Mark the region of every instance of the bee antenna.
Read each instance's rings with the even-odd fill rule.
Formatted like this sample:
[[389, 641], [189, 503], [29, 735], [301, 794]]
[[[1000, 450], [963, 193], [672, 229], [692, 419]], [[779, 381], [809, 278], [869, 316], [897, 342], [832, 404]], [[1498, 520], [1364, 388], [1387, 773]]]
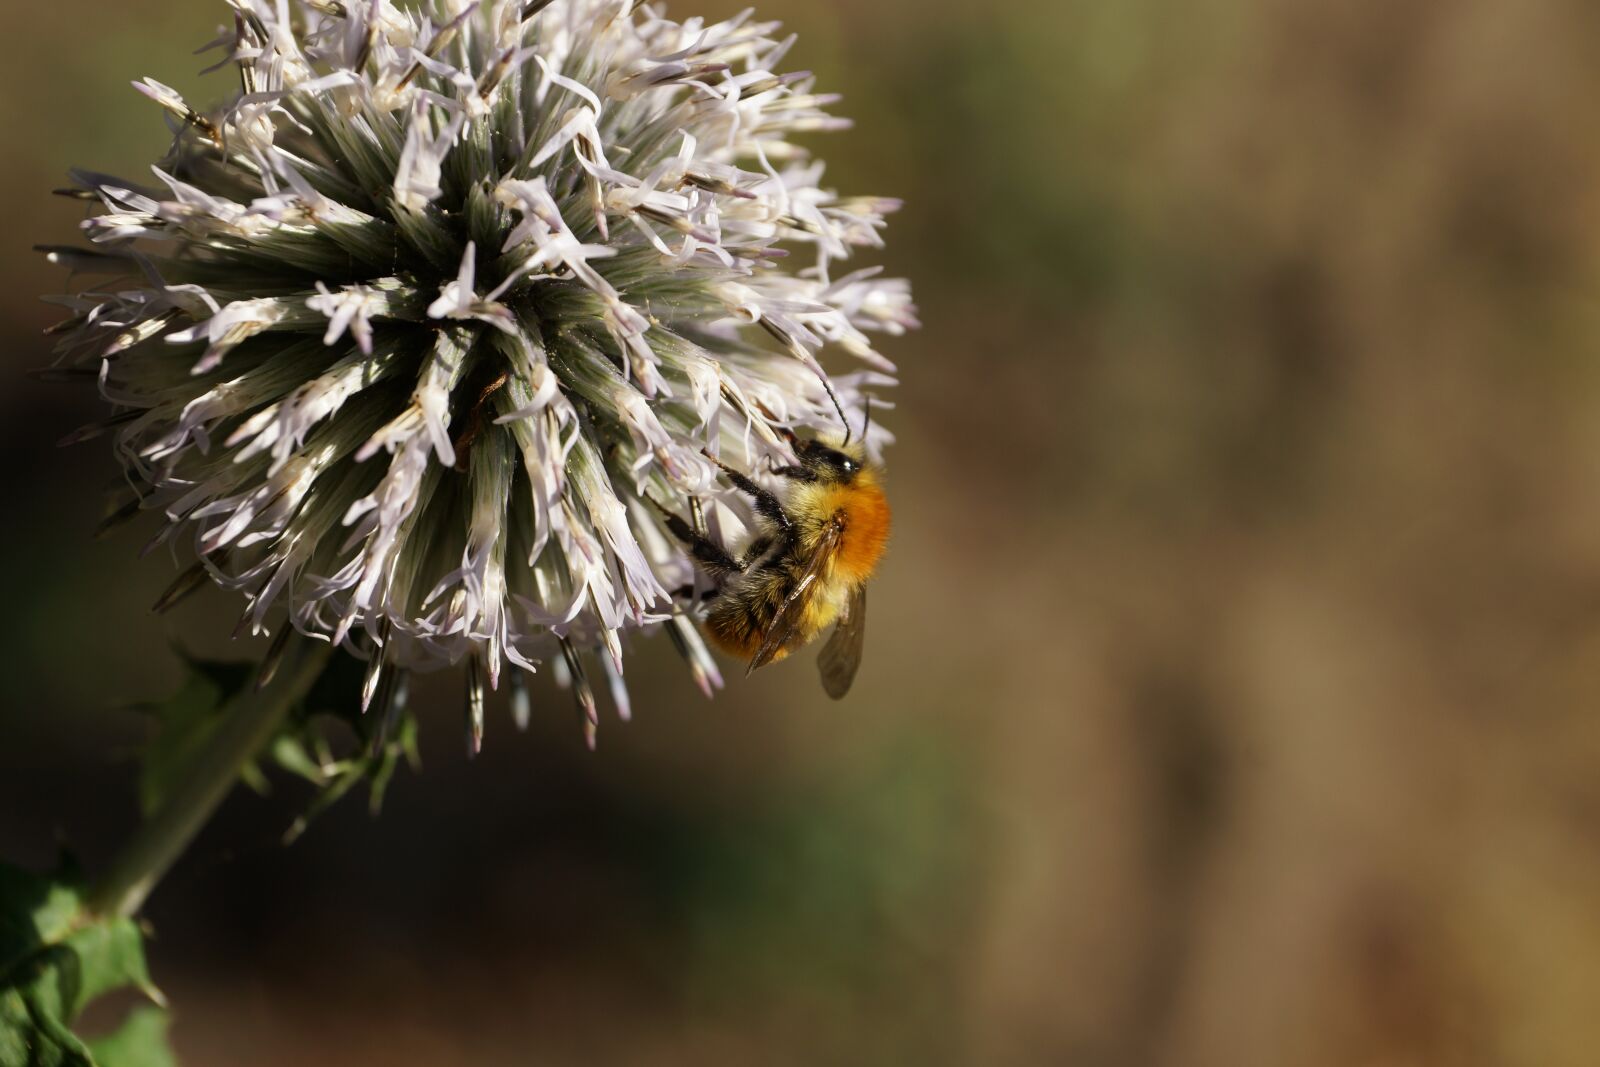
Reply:
[[866, 441], [871, 423], [871, 404], [872, 398], [870, 394], [864, 397], [864, 409], [863, 424], [861, 434], [863, 445]]
[[851, 439], [852, 428], [841, 404], [829, 380], [824, 374], [822, 381], [827, 395], [846, 430], [844, 444], [848, 445]]

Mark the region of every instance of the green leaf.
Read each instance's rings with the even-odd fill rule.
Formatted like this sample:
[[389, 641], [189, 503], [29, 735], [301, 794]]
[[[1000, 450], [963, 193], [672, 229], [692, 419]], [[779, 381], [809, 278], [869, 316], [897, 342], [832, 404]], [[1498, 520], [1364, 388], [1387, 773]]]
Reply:
[[[254, 683], [258, 668], [251, 662], [206, 660], [177, 649], [189, 673], [183, 685], [172, 697], [159, 703], [144, 705], [142, 709], [157, 721], [157, 733], [143, 751], [139, 788], [141, 809], [147, 815], [155, 809], [174, 783], [181, 779], [194, 758], [223, 719], [222, 713], [228, 701]], [[264, 781], [258, 777], [251, 779], [247, 771], [247, 780], [253, 788], [261, 788]]]
[[304, 701], [305, 715], [325, 715], [342, 720], [359, 732], [370, 728], [370, 717], [362, 714], [360, 706], [360, 691], [365, 670], [364, 665], [352, 656], [336, 655], [311, 688]]
[[414, 767], [417, 763], [417, 726], [414, 716], [401, 715], [392, 737], [386, 739], [378, 750], [358, 758], [326, 763], [319, 768], [321, 792], [284, 834], [284, 844], [291, 844], [305, 832], [313, 821], [363, 782], [367, 783], [369, 808], [373, 815], [378, 814], [386, 791], [400, 762], [404, 760]]
[[272, 759], [281, 768], [316, 785], [325, 785], [327, 778], [322, 763], [312, 756], [303, 737], [292, 733], [283, 733], [274, 741], [271, 750]]
[[191, 673], [179, 691], [166, 701], [145, 708], [158, 722], [157, 734], [144, 749], [139, 784], [139, 798], [142, 811], [147, 815], [156, 809], [162, 799], [179, 779], [221, 721], [220, 711], [232, 691], [226, 690], [220, 680], [191, 664]]
[[[286, 735], [273, 752], [281, 767], [316, 783], [322, 790], [284, 835], [285, 843], [291, 843], [307, 830], [308, 825], [357, 786], [366, 783], [370, 810], [376, 815], [401, 760], [414, 767], [418, 765], [416, 718], [404, 712], [392, 716], [387, 724], [379, 714], [362, 714], [359, 700], [365, 667], [353, 657], [339, 656], [326, 669], [306, 697], [296, 731]], [[338, 760], [333, 759], [319, 726], [338, 723], [355, 736], [357, 754]]]
[[[274, 765], [317, 786], [318, 793], [285, 833], [285, 844], [297, 839], [317, 817], [361, 784], [367, 785], [369, 805], [375, 814], [401, 760], [417, 765], [415, 718], [400, 713], [387, 724], [390, 734], [379, 738], [385, 726], [378, 715], [363, 715], [359, 709], [364, 666], [351, 656], [336, 656], [327, 666], [258, 762], [253, 761], [240, 772], [243, 784], [261, 794], [271, 786], [263, 766]], [[185, 657], [190, 676], [172, 698], [144, 709], [158, 721], [158, 732], [144, 750], [140, 779], [141, 806], [149, 814], [182, 776], [219, 724], [230, 701], [255, 681], [256, 667], [250, 663], [210, 661]], [[356, 752], [342, 759], [333, 757], [329, 732], [350, 744], [352, 737]]]
[[[75, 869], [66, 864], [55, 876], [42, 876], [0, 863], [0, 1067], [108, 1067], [171, 1064], [162, 1034], [150, 1020], [139, 1021], [138, 1042], [131, 1033], [123, 1048], [131, 1052], [144, 1048], [146, 1059], [101, 1059], [70, 1028], [88, 1003], [109, 992], [133, 987], [158, 1004], [161, 996], [150, 982], [143, 951], [142, 934], [130, 918], [103, 919], [87, 914], [82, 905], [83, 889]], [[119, 1040], [129, 1030], [126, 1026], [112, 1040]], [[162, 1016], [158, 1008], [144, 1010]], [[148, 1058], [158, 1053], [166, 1060]]]
[[161, 1009], [146, 1005], [133, 1009], [121, 1028], [112, 1034], [90, 1043], [91, 1056], [100, 1067], [176, 1067], [176, 1062], [166, 1037], [169, 1020], [167, 1013]]

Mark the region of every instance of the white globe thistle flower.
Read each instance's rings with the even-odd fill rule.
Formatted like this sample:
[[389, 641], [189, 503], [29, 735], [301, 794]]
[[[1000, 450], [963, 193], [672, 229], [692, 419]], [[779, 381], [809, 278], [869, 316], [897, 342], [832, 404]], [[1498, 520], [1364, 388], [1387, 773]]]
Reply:
[[[648, 499], [734, 535], [750, 512], [719, 484], [709, 452], [756, 472], [793, 461], [784, 431], [838, 436], [863, 425], [871, 390], [892, 385], [894, 369], [869, 338], [917, 325], [906, 283], [838, 265], [880, 240], [893, 200], [835, 195], [796, 135], [843, 128], [807, 75], [776, 72], [793, 39], [746, 14], [724, 22], [670, 21], [658, 5], [628, 0], [441, 0], [418, 6], [383, 0], [229, 0], [234, 24], [216, 44], [239, 74], [242, 91], [220, 111], [203, 112], [154, 79], [134, 86], [172, 116], [174, 147], [143, 184], [75, 171], [73, 194], [99, 207], [83, 226], [90, 248], [48, 250], [73, 270], [120, 276], [114, 284], [63, 299], [72, 317], [58, 328], [63, 362], [94, 374], [117, 413], [104, 424], [139, 498], [124, 511], [159, 508], [167, 521], [155, 543], [191, 537], [200, 560], [162, 603], [211, 581], [245, 595], [244, 629], [301, 631], [370, 658], [364, 701], [392, 701], [400, 671], [465, 662], [478, 736], [484, 684], [545, 661], [570, 678], [594, 722], [585, 658], [597, 659], [624, 714], [622, 637], [629, 630], [666, 625], [707, 694], [721, 679], [672, 594], [695, 574]], [[866, 446], [876, 456], [889, 436], [873, 425]]]

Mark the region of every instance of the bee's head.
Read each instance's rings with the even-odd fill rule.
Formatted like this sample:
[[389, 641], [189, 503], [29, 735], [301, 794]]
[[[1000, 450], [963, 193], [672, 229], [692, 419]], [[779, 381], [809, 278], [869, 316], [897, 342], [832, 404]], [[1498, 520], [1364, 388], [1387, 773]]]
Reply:
[[822, 440], [802, 440], [796, 439], [791, 442], [801, 465], [818, 480], [833, 483], [850, 484], [866, 465], [865, 450], [857, 443], [832, 443]]

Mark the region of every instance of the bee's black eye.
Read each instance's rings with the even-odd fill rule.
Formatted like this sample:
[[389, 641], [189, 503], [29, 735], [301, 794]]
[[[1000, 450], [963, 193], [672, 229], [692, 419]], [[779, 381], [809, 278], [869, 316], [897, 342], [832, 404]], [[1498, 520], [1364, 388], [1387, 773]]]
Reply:
[[846, 453], [826, 446], [813, 440], [801, 443], [797, 451], [803, 465], [814, 470], [832, 472], [842, 475], [853, 475], [861, 470], [861, 464]]
[[828, 467], [838, 472], [847, 474], [855, 472], [856, 467], [855, 463], [848, 455], [833, 449], [821, 449], [820, 454], [820, 460]]

